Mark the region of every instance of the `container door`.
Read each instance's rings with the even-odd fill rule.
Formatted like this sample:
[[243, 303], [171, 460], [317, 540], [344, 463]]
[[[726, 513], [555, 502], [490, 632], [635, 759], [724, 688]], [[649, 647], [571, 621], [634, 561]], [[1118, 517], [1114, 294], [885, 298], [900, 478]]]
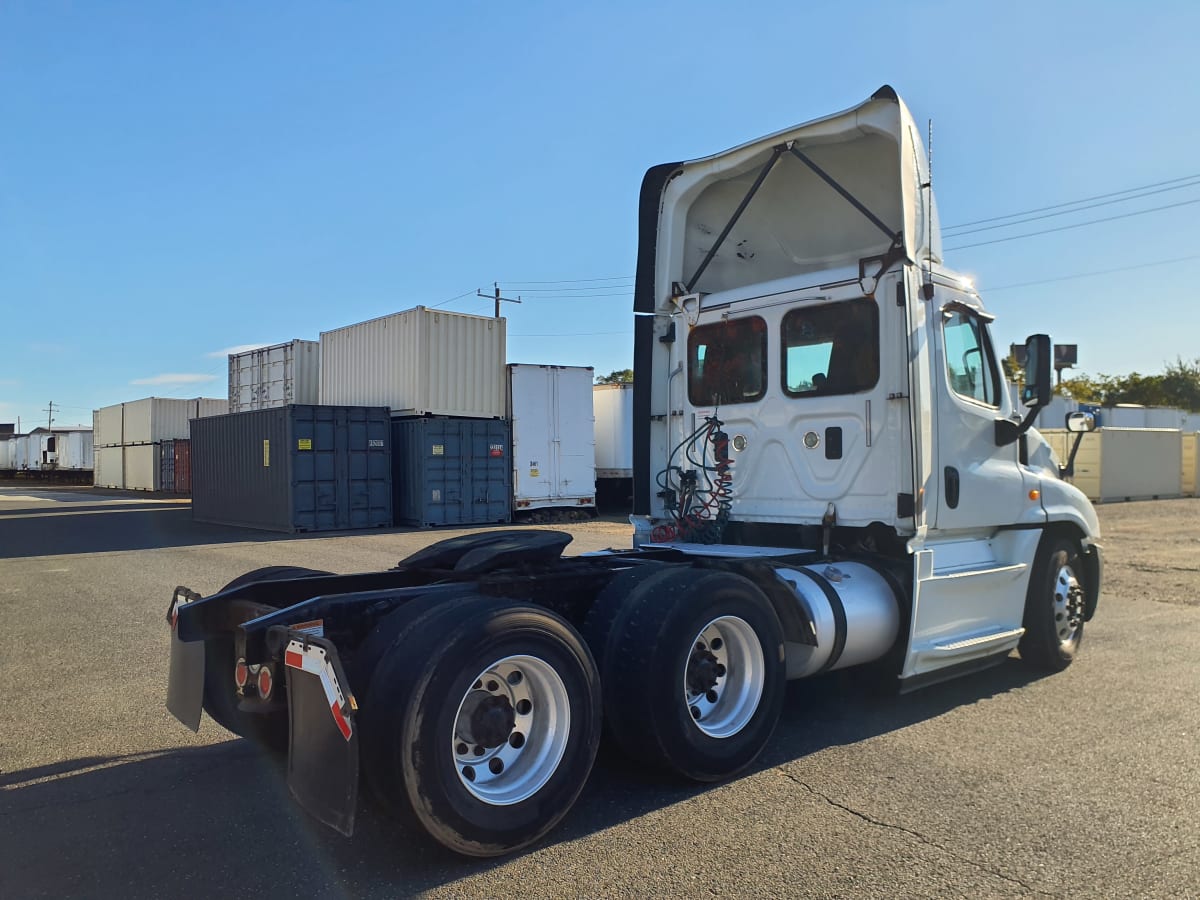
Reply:
[[505, 423], [497, 420], [470, 420], [466, 423], [470, 429], [470, 452], [468, 457], [470, 493], [470, 522], [479, 524], [486, 523], [501, 523], [509, 521], [511, 467], [508, 456], [509, 432]]
[[558, 458], [557, 470], [556, 497], [571, 499], [593, 497], [595, 486], [594, 417], [592, 410], [592, 369], [556, 369], [555, 374], [555, 416], [556, 428], [554, 440]]
[[539, 366], [515, 366], [510, 369], [511, 406], [513, 443], [513, 492], [516, 499], [542, 505], [554, 496], [557, 479], [558, 455], [552, 436], [556, 425], [554, 390], [555, 369]]
[[191, 456], [190, 452], [191, 444], [190, 440], [175, 440], [174, 445], [174, 481], [176, 493], [191, 494]]
[[175, 463], [174, 440], [162, 441], [160, 456], [160, 489], [165, 492], [173, 492], [175, 488]]

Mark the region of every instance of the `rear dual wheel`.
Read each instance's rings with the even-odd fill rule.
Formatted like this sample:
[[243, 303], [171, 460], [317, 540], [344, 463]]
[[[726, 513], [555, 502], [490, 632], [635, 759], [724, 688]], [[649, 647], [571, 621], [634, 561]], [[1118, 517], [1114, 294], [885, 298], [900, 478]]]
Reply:
[[601, 715], [600, 680], [586, 645], [566, 621], [542, 608], [471, 595], [416, 610], [375, 668], [361, 716], [366, 777], [375, 795], [398, 817], [414, 820], [437, 841], [461, 854], [483, 857], [503, 854], [534, 842], [557, 824], [573, 805], [589, 776], [599, 743]]
[[585, 631], [599, 661], [605, 690], [605, 720], [615, 741], [628, 756], [694, 780], [708, 782], [728, 778], [752, 763], [770, 739], [781, 712], [785, 687], [784, 640], [780, 623], [767, 597], [747, 578], [723, 570], [636, 568], [617, 576], [601, 594], [585, 622]]

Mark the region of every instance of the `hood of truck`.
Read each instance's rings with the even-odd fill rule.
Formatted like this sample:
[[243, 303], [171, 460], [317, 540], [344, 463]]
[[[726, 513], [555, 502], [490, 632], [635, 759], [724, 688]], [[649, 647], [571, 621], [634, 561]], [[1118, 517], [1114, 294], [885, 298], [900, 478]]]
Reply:
[[[769, 282], [774, 288], [804, 287], [880, 271], [881, 263], [904, 259], [923, 264], [941, 262], [941, 239], [923, 140], [910, 112], [893, 89], [885, 85], [867, 100], [851, 109], [794, 127], [706, 158], [652, 167], [642, 182], [640, 236], [635, 311], [645, 313], [669, 309], [671, 298], [686, 293], [712, 294]], [[762, 184], [745, 202], [759, 178]], [[723, 241], [719, 238], [736, 216]]]

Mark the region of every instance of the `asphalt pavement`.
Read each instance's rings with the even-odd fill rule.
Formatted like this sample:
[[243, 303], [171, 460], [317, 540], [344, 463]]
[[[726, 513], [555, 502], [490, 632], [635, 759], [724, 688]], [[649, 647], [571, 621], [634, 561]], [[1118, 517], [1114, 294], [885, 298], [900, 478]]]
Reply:
[[[1200, 896], [1200, 499], [1101, 506], [1107, 554], [1105, 591], [1076, 663], [1059, 676], [1034, 677], [1014, 657], [995, 669], [899, 698], [884, 697], [850, 672], [792, 684], [779, 728], [755, 769], [727, 784], [697, 787], [640, 770], [606, 749], [574, 811], [541, 844], [509, 858], [485, 861], [459, 858], [365, 808], [354, 839], [346, 839], [309, 819], [289, 798], [279, 764], [206, 719], [197, 735], [181, 727], [164, 708], [167, 663], [166, 605], [177, 583], [208, 593], [250, 568], [284, 563], [345, 572], [386, 568], [421, 546], [458, 532], [389, 530], [330, 536], [284, 536], [192, 523], [186, 500], [69, 489], [0, 488], [0, 897], [376, 897], [709, 896], [787, 897]], [[568, 553], [629, 545], [629, 526], [602, 520], [566, 527], [576, 538]]]

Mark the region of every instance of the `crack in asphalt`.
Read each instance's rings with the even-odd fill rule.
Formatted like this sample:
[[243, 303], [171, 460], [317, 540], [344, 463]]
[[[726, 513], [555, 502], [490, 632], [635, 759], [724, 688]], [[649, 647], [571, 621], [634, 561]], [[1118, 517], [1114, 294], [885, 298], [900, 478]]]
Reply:
[[977, 861], [933, 840], [920, 832], [904, 826], [880, 820], [833, 799], [780, 766], [777, 771], [796, 784], [804, 788], [813, 795], [833, 807], [850, 814], [871, 825], [903, 833], [983, 872], [1018, 886], [1027, 891], [1041, 896], [1058, 898], [1062, 895], [1047, 892], [1019, 879], [987, 866]]

